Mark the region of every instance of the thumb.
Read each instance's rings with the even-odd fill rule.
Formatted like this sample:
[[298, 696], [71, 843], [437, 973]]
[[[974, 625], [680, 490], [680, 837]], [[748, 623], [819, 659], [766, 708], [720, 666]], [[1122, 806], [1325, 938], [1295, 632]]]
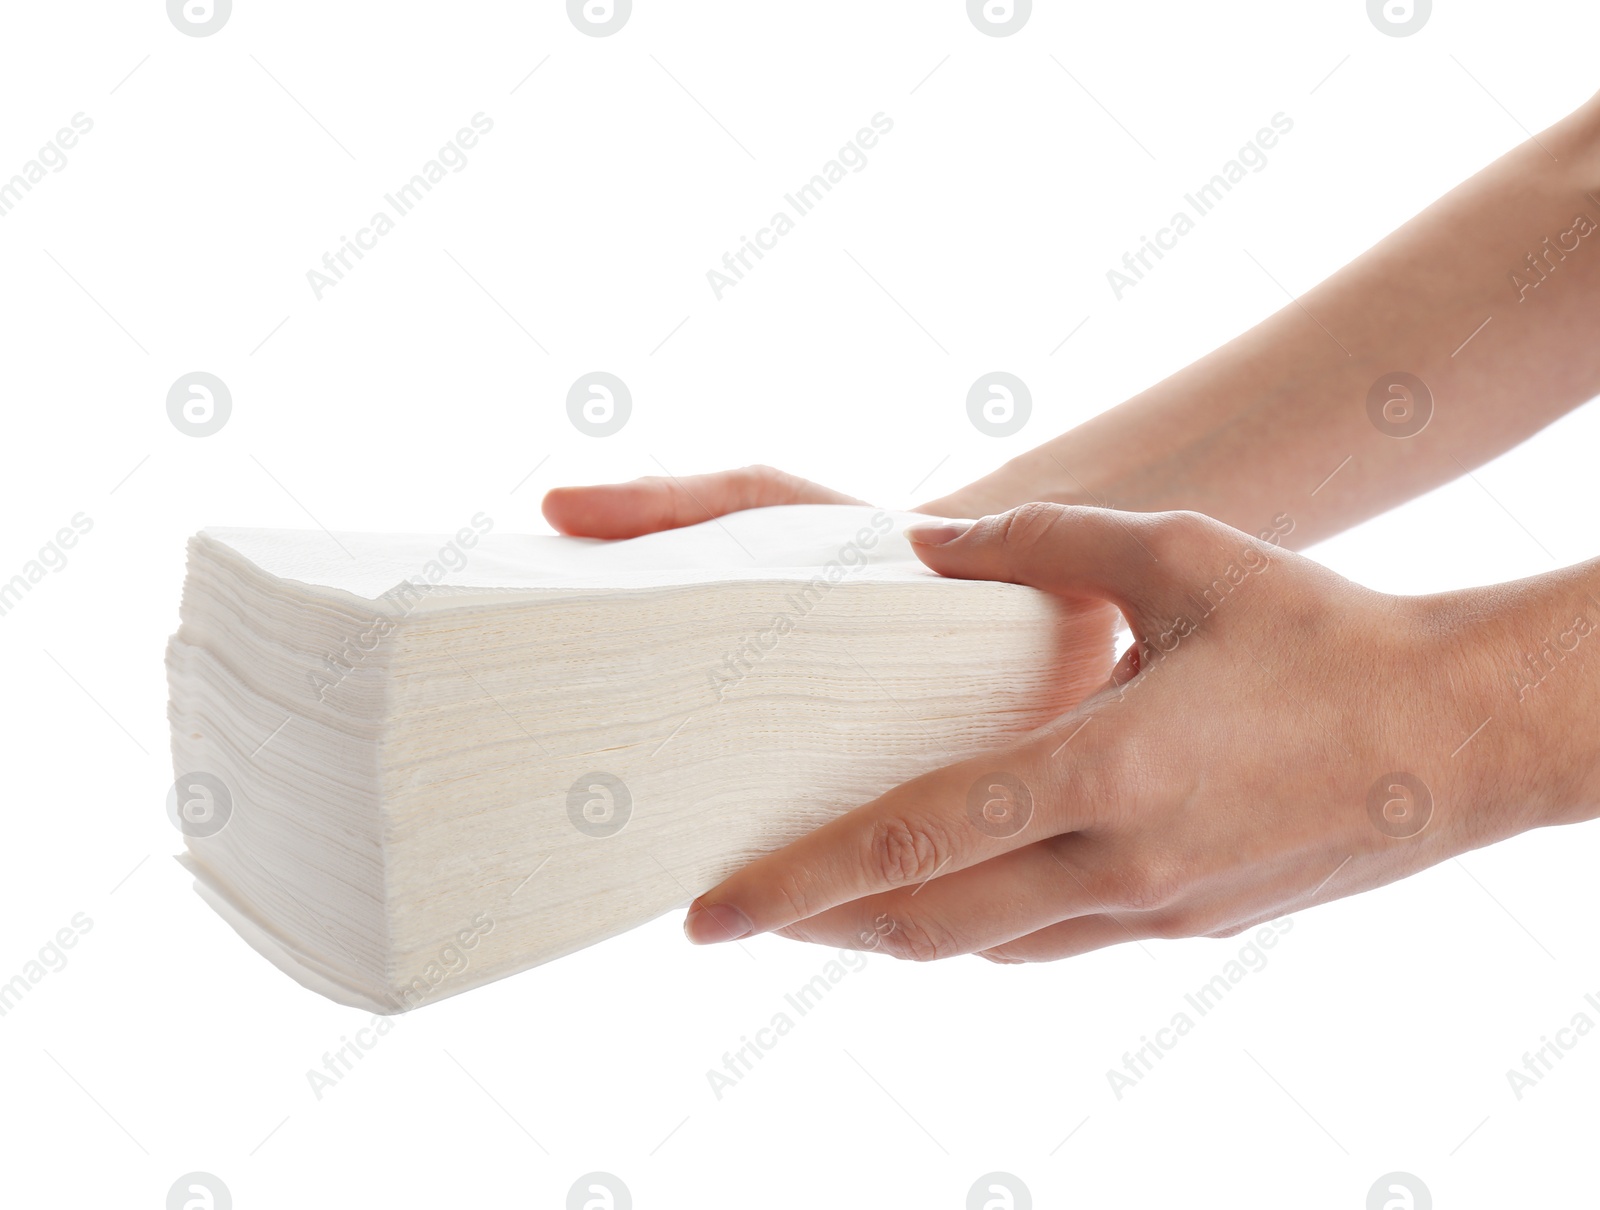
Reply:
[[918, 557], [932, 570], [951, 578], [984, 579], [1028, 585], [1059, 595], [1096, 598], [1111, 602], [1123, 613], [1137, 636], [1195, 610], [1195, 602], [1231, 564], [1261, 570], [1270, 556], [1265, 546], [1211, 518], [1190, 512], [1138, 513], [1091, 507], [1032, 503], [975, 521], [941, 521], [910, 526], [904, 531]]

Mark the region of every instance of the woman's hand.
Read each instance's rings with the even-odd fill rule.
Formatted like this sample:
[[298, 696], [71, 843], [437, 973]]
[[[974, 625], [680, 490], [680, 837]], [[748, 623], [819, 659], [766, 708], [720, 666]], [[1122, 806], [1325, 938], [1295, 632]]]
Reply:
[[[567, 535], [612, 539], [626, 538], [699, 523], [745, 509], [792, 504], [862, 504], [866, 502], [767, 466], [755, 465], [734, 470], [684, 477], [649, 476], [626, 483], [553, 488], [545, 495], [541, 510], [555, 530]], [[1002, 470], [968, 488], [911, 510], [944, 517], [967, 517], [1004, 509], [1029, 498], [1027, 487], [1011, 481]]]
[[691, 904], [685, 932], [700, 943], [763, 932], [923, 960], [974, 952], [997, 961], [1045, 961], [1132, 939], [1231, 934], [1291, 911], [1374, 887], [1573, 810], [1543, 783], [1525, 746], [1529, 715], [1517, 722], [1509, 668], [1519, 641], [1503, 614], [1506, 588], [1432, 598], [1396, 598], [1364, 589], [1307, 560], [1195, 513], [1136, 514], [1034, 503], [969, 525], [933, 523], [908, 530], [924, 563], [942, 575], [1024, 583], [1061, 595], [1108, 599], [1126, 615], [1135, 640], [1106, 687], [1059, 720], [1009, 747], [919, 777], [738, 872]]
[[770, 467], [757, 465], [734, 470], [683, 477], [650, 476], [625, 483], [553, 488], [546, 494], [541, 507], [546, 520], [560, 533], [575, 536], [621, 539], [695, 524], [746, 509], [789, 504], [861, 504], [865, 502]]

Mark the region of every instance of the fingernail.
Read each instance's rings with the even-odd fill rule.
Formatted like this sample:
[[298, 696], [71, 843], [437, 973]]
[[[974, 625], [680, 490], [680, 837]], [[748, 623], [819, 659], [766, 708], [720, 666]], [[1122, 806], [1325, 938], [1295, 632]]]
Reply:
[[944, 545], [954, 540], [969, 530], [975, 522], [965, 519], [961, 520], [920, 523], [909, 526], [903, 530], [904, 536], [914, 543], [932, 546]]
[[704, 907], [693, 908], [685, 919], [684, 930], [689, 941], [697, 945], [718, 943], [737, 940], [746, 936], [752, 931], [752, 924], [741, 910], [729, 903], [719, 903]]

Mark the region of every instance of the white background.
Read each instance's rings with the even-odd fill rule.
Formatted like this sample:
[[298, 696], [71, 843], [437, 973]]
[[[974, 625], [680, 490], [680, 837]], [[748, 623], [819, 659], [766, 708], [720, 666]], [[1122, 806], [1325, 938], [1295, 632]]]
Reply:
[[[1380, 35], [1361, 1], [1044, 3], [1013, 37], [980, 35], [957, 0], [770, 5], [641, 1], [619, 34], [584, 37], [557, 3], [402, 4], [240, 0], [220, 33], [182, 36], [157, 1], [6, 5], [0, 41], [0, 178], [16, 171], [78, 111], [95, 123], [68, 160], [0, 221], [7, 439], [0, 451], [0, 579], [7, 579], [80, 510], [94, 529], [0, 624], [9, 797], [0, 882], [0, 981], [16, 973], [77, 912], [94, 920], [69, 957], [0, 1022], [7, 1203], [159, 1208], [179, 1173], [215, 1172], [241, 1207], [560, 1206], [577, 1175], [604, 1169], [649, 1206], [961, 1206], [980, 1173], [1014, 1172], [1042, 1206], [1362, 1207], [1381, 1173], [1416, 1173], [1442, 1208], [1594, 1204], [1599, 1034], [1518, 1102], [1504, 1073], [1600, 993], [1594, 948], [1596, 828], [1532, 834], [1370, 895], [1305, 912], [1255, 973], [1120, 1101], [1105, 1077], [1246, 941], [1146, 942], [1039, 968], [870, 959], [719, 1102], [705, 1076], [831, 956], [781, 939], [691, 950], [675, 915], [573, 957], [405, 1016], [345, 1081], [316, 1100], [304, 1074], [367, 1019], [305, 991], [261, 960], [192, 894], [169, 822], [163, 643], [175, 625], [185, 537], [205, 524], [446, 532], [484, 509], [503, 531], [543, 530], [537, 500], [549, 485], [768, 462], [891, 506], [939, 495], [1158, 380], [1286, 303], [1277, 284], [1301, 293], [1455, 183], [1590, 95], [1600, 10], [1578, 0], [1444, 0], [1414, 37]], [[1597, 414], [1591, 405], [1476, 474], [1311, 552], [1373, 588], [1417, 593], [1530, 575], [1595, 554]], [[1278, 111], [1295, 122], [1272, 156], [1120, 303], [1104, 275]], [[878, 111], [895, 126], [854, 173], [719, 303], [704, 276]], [[320, 303], [305, 275], [479, 111], [494, 131]], [[1019, 374], [1034, 390], [1034, 418], [1015, 438], [979, 436], [964, 415], [966, 387], [991, 368]], [[567, 385], [596, 368], [628, 382], [635, 413], [618, 435], [594, 440], [567, 421]], [[199, 440], [168, 423], [166, 389], [191, 369], [219, 374], [234, 394], [227, 427]]]

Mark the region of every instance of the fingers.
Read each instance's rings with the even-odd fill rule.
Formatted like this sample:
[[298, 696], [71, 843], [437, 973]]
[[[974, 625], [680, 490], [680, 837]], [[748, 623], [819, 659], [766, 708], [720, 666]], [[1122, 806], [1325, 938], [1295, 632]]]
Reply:
[[1004, 854], [973, 867], [942, 876], [915, 887], [899, 889], [841, 905], [782, 929], [783, 934], [796, 940], [882, 952], [899, 958], [927, 961], [985, 950], [1068, 918], [1095, 912], [1101, 906], [1055, 854], [1056, 840], [1047, 840]]
[[[785, 927], [854, 900], [902, 887], [912, 888], [938, 876], [948, 876], [1074, 828], [1074, 813], [1067, 802], [1065, 778], [1038, 741], [921, 775], [744, 868], [693, 902], [684, 927], [691, 942], [719, 942]], [[1079, 772], [1094, 761], [1094, 740], [1086, 740], [1073, 767]]]
[[1139, 628], [1194, 611], [1194, 600], [1224, 568], [1243, 562], [1264, 567], [1270, 548], [1218, 522], [1194, 513], [1132, 513], [1109, 509], [1036, 503], [982, 519], [962, 530], [961, 523], [932, 522], [905, 530], [919, 558], [934, 571], [954, 578], [987, 579], [1025, 584], [1062, 595], [1093, 597], [1111, 601]]
[[545, 494], [541, 509], [547, 521], [562, 534], [609, 539], [627, 538], [694, 524], [745, 509], [786, 504], [813, 503], [860, 504], [864, 502], [766, 466], [753, 466], [740, 469], [679, 478], [651, 476], [626, 483], [554, 488]]
[[1151, 935], [1137, 928], [1137, 921], [1101, 914], [1069, 919], [980, 952], [980, 956], [999, 963], [1047, 962], [1075, 956], [1112, 945], [1145, 940]]
[[1342, 872], [1349, 858], [1339, 859], [1334, 852], [1309, 853], [1241, 897], [1232, 877], [1200, 894], [1193, 888], [1162, 908], [1114, 912], [1100, 902], [1098, 914], [1084, 913], [978, 951], [982, 956], [998, 962], [1047, 962], [1126, 942], [1194, 937], [1230, 938], [1255, 929], [1257, 943], [1270, 948], [1278, 934], [1292, 927], [1291, 911], [1367, 889], [1372, 883], [1358, 876], [1329, 888], [1330, 875]]
[[[704, 944], [787, 927], [854, 901], [949, 876], [1052, 837], [1094, 826], [1100, 813], [1121, 798], [1113, 789], [1127, 772], [1118, 729], [1108, 724], [1086, 729], [1070, 714], [1049, 730], [1003, 753], [974, 758], [919, 777], [748, 866], [693, 902], [684, 927], [691, 941]], [[1195, 595], [1218, 582], [1226, 595], [1228, 580], [1214, 581], [1209, 572], [1242, 563], [1264, 569], [1271, 556], [1248, 536], [1195, 513], [1133, 514], [1104, 509], [1033, 504], [972, 523], [936, 522], [906, 530], [924, 563], [941, 575], [1025, 584], [1062, 595], [1112, 601], [1127, 616], [1138, 640], [1195, 610]], [[1022, 930], [1049, 917], [1023, 905], [996, 922], [1000, 932], [984, 937], [981, 925], [954, 926], [959, 914], [910, 916], [909, 921], [941, 936], [912, 943], [923, 950], [994, 944], [1009, 925]], [[820, 927], [855, 932], [877, 921], [842, 911]], [[1075, 751], [1069, 766], [1055, 760], [1066, 726]], [[1056, 920], [1086, 912], [1083, 902], [1071, 899]], [[1134, 869], [1123, 879], [1132, 886], [1142, 874]], [[1006, 893], [995, 886], [990, 900]]]

